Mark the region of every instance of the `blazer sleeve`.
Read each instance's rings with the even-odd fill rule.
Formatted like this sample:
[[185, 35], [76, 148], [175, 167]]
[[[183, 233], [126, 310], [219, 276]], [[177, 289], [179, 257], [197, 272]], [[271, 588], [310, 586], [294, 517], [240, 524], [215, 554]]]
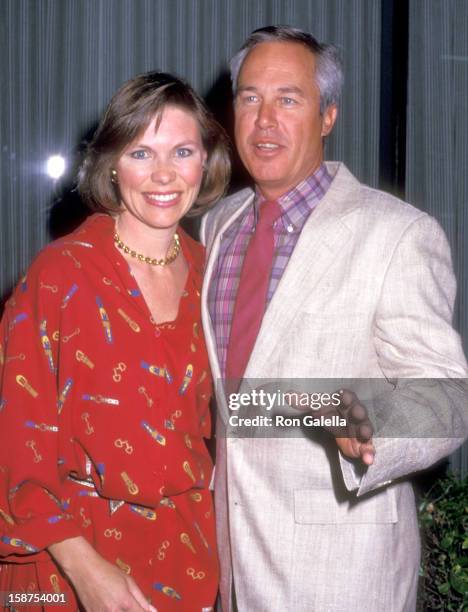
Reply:
[[360, 495], [408, 474], [428, 467], [455, 450], [467, 436], [468, 420], [467, 365], [459, 336], [451, 325], [456, 289], [449, 246], [444, 233], [436, 221], [427, 215], [422, 215], [408, 227], [396, 245], [386, 273], [375, 319], [374, 343], [382, 373], [393, 385], [393, 390], [377, 397], [369, 408], [372, 419], [377, 426], [377, 434], [374, 440], [376, 451], [374, 464], [362, 474], [357, 465], [340, 455], [340, 459], [346, 486]]

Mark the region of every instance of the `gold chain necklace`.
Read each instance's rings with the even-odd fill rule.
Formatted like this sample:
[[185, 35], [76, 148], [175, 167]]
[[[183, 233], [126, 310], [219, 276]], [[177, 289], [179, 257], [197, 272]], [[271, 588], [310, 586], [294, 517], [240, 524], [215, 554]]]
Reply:
[[174, 234], [173, 240], [173, 244], [171, 247], [167, 256], [161, 259], [152, 258], [136, 252], [123, 243], [118, 233], [114, 232], [114, 241], [117, 247], [130, 256], [137, 259], [142, 262], [155, 266], [164, 266], [170, 264], [176, 259], [180, 252], [180, 240], [177, 233]]

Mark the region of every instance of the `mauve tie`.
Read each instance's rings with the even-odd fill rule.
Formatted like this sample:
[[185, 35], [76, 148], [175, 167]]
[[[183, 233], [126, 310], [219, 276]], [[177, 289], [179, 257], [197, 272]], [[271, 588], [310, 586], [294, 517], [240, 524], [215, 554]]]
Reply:
[[226, 361], [226, 376], [228, 393], [239, 387], [238, 382], [243, 376], [258, 334], [264, 314], [274, 252], [274, 222], [281, 216], [281, 209], [277, 201], [266, 201], [260, 207], [257, 225], [248, 245], [244, 259], [234, 308]]

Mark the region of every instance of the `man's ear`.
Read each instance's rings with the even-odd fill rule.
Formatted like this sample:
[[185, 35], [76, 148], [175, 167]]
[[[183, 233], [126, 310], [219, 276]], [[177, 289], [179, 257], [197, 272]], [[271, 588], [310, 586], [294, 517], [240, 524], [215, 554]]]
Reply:
[[333, 105], [328, 106], [323, 114], [322, 119], [322, 127], [321, 136], [323, 137], [328, 136], [331, 132], [335, 123], [337, 116], [338, 110], [336, 104], [331, 104]]

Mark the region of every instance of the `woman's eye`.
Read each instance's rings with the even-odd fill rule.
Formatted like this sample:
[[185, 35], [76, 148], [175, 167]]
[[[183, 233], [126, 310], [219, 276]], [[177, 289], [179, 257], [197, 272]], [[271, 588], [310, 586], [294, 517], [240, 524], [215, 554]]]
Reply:
[[176, 156], [179, 158], [183, 158], [190, 157], [193, 153], [191, 149], [183, 147], [176, 149]]
[[134, 159], [140, 160], [141, 159], [147, 159], [149, 156], [148, 152], [144, 150], [137, 150], [130, 153], [130, 156]]

